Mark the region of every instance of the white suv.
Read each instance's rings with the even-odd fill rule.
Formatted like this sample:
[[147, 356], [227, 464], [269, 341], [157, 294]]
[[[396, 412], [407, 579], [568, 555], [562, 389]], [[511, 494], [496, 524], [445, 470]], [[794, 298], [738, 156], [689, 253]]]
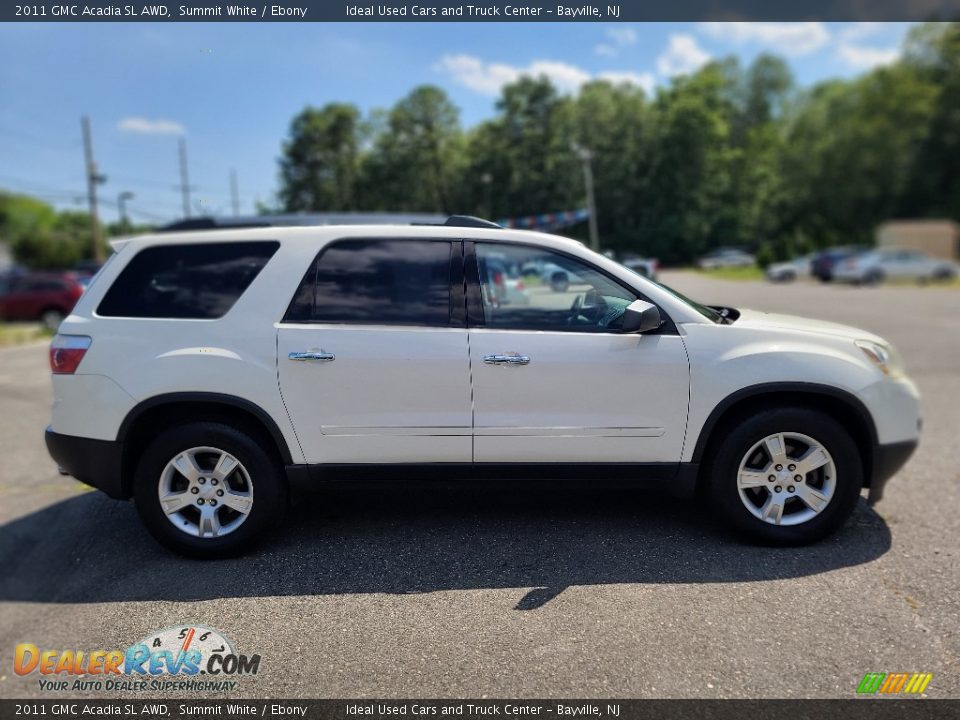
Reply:
[[[62, 470], [118, 499], [133, 498], [144, 524], [162, 544], [187, 555], [209, 557], [238, 553], [281, 517], [291, 488], [347, 478], [624, 478], [688, 495], [701, 488], [722, 516], [756, 539], [783, 544], [811, 542], [835, 530], [849, 516], [864, 486], [874, 501], [919, 442], [918, 394], [888, 343], [869, 333], [835, 324], [697, 304], [566, 238], [496, 228], [464, 217], [436, 226], [342, 226], [235, 229], [152, 235], [115, 242], [116, 252], [63, 323], [50, 349], [55, 399], [46, 446]], [[525, 304], [499, 302], [487, 264], [555, 264], [576, 279], [562, 290], [527, 279]]]

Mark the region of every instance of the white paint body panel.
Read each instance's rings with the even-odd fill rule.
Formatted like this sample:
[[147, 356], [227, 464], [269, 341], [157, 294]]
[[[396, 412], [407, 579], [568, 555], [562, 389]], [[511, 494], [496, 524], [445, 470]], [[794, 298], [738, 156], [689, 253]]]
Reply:
[[[677, 462], [682, 447], [686, 420], [689, 379], [687, 359], [681, 337], [674, 335], [635, 335], [478, 329], [469, 331], [474, 395], [474, 458], [478, 462]], [[484, 363], [484, 356], [510, 352], [530, 357], [529, 365], [495, 365]]]
[[[309, 463], [471, 462], [471, 394], [466, 330], [378, 326], [310, 325], [280, 325], [278, 332], [279, 383], [283, 397]], [[321, 350], [335, 354], [334, 361], [290, 361], [288, 353]]]

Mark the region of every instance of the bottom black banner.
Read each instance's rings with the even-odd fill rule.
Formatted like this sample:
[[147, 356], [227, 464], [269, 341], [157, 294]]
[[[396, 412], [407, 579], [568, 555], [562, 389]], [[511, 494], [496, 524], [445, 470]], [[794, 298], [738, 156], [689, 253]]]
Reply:
[[359, 700], [72, 700], [0, 700], [0, 718], [109, 718], [128, 719], [180, 718], [186, 720], [215, 720], [247, 717], [277, 720], [354, 720], [361, 718], [459, 718], [474, 720], [481, 718], [562, 718], [618, 720], [629, 718], [668, 720], [676, 718], [731, 720], [743, 718], [798, 720], [816, 719], [877, 720], [944, 718], [960, 718], [960, 700], [916, 699], [789, 700]]

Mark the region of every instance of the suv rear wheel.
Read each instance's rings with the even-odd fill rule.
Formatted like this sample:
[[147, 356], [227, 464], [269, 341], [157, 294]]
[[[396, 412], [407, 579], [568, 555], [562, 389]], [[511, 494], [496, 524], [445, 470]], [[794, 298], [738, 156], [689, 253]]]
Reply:
[[178, 553], [196, 558], [213, 558], [233, 556], [248, 550], [263, 531], [278, 523], [286, 504], [286, 488], [279, 463], [253, 439], [239, 429], [215, 422], [198, 422], [174, 427], [161, 434], [144, 452], [135, 475], [134, 499], [139, 514], [149, 531], [161, 544]]
[[796, 545], [814, 542], [836, 531], [851, 514], [859, 497], [863, 478], [862, 462], [856, 445], [849, 433], [828, 415], [805, 407], [766, 410], [741, 422], [717, 439], [707, 459], [707, 468], [711, 473], [709, 488], [712, 500], [732, 525], [753, 539], [775, 544]]

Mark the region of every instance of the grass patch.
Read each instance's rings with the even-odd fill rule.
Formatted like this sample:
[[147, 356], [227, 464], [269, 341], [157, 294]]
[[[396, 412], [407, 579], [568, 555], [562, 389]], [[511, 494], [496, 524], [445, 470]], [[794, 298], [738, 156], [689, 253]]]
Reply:
[[719, 268], [706, 270], [697, 268], [697, 272], [708, 277], [725, 280], [746, 281], [752, 281], [761, 280], [765, 277], [762, 268], [755, 267], [737, 267]]
[[42, 325], [34, 323], [14, 323], [0, 322], [0, 347], [8, 347], [26, 344], [50, 338], [54, 333]]

